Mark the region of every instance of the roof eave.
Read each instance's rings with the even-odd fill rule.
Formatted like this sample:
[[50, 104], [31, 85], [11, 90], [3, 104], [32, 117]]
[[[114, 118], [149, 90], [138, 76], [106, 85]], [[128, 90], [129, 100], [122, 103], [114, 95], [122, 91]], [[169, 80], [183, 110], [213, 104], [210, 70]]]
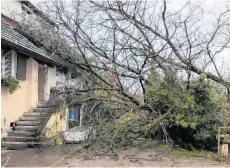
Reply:
[[60, 67], [66, 66], [50, 58], [45, 57], [33, 51], [27, 49], [23, 47], [12, 43], [4, 39], [1, 39], [2, 45], [3, 47], [4, 45], [12, 48], [18, 51], [19, 52], [24, 54], [35, 59], [48, 64], [50, 65], [57, 66], [62, 66]]

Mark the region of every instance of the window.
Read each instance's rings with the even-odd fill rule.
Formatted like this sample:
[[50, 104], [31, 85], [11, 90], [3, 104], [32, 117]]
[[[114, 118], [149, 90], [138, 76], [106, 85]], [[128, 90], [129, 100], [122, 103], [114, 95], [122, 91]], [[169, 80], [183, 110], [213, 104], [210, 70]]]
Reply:
[[17, 59], [17, 53], [13, 50], [10, 51], [5, 54], [3, 54], [3, 50], [2, 49], [1, 65], [1, 76], [3, 77], [7, 77], [11, 76], [16, 77]]
[[29, 15], [34, 13], [32, 9], [28, 6], [26, 4], [22, 4], [22, 10], [28, 14], [29, 14]]
[[1, 77], [7, 77], [11, 76], [14, 77], [19, 80], [26, 80], [26, 66], [27, 58], [19, 53], [17, 55], [16, 51], [12, 50], [6, 53], [7, 54], [2, 54], [4, 53], [2, 49], [1, 66]]

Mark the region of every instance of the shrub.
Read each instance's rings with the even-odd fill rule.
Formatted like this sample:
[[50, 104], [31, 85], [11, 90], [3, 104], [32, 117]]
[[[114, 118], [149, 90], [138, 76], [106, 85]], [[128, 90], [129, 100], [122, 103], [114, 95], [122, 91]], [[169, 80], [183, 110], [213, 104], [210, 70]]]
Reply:
[[20, 89], [19, 81], [16, 79], [12, 77], [5, 77], [7, 78], [2, 78], [1, 81], [1, 86], [4, 88], [8, 89], [9, 93], [11, 94], [17, 90], [19, 87]]
[[[160, 89], [152, 86], [147, 89], [147, 93], [149, 105], [157, 111], [161, 113], [161, 115], [167, 114], [167, 117], [164, 117], [162, 121], [169, 135], [174, 141], [176, 143], [184, 147], [192, 149], [193, 147], [211, 149], [212, 146], [216, 146], [216, 140], [215, 135], [216, 135], [218, 126], [222, 126], [223, 124], [224, 105], [220, 97], [216, 94], [215, 89], [211, 83], [202, 75], [197, 79], [192, 81], [191, 80], [189, 90], [186, 86], [185, 81], [181, 80], [175, 80], [175, 75], [174, 77], [170, 77], [171, 74], [166, 74], [165, 78], [161, 82]], [[161, 134], [163, 133], [158, 131], [154, 136], [157, 134]]]

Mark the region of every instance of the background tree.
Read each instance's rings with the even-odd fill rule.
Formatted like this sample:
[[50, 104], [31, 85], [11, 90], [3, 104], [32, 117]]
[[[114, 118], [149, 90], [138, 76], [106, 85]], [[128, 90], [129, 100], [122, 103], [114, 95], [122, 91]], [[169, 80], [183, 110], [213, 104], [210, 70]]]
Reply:
[[[140, 1], [124, 2], [117, 1], [97, 2], [92, 1], [82, 2], [71, 1], [67, 2], [61, 1], [49, 1], [43, 5], [43, 10], [47, 12], [58, 25], [57, 35], [62, 37], [67, 43], [71, 45], [70, 49], [74, 50], [74, 54], [68, 55], [57, 47], [54, 52], [60, 52], [65, 58], [92, 73], [109, 85], [108, 81], [94, 71], [108, 71], [117, 75], [117, 80], [120, 81], [120, 91], [125, 94], [123, 89], [126, 84], [127, 88], [134, 83], [137, 90], [145, 93], [145, 86], [148, 82], [147, 77], [151, 69], [150, 61], [160, 69], [164, 71], [167, 65], [174, 66], [187, 72], [188, 83], [192, 75], [204, 73], [207, 77], [229, 89], [230, 84], [216, 64], [215, 59], [221, 56], [222, 52], [229, 47], [229, 14], [230, 10], [226, 7], [218, 16], [214, 13], [206, 13], [202, 7], [202, 3], [196, 3], [188, 2], [182, 8], [177, 11], [171, 9], [169, 3], [165, 1], [159, 2]], [[207, 24], [207, 15], [212, 18], [212, 23]], [[83, 62], [76, 62], [76, 57], [81, 58]], [[131, 100], [137, 105], [140, 103]], [[211, 74], [210, 69], [211, 66], [213, 70]], [[129, 81], [129, 85], [128, 83], [123, 81]]]

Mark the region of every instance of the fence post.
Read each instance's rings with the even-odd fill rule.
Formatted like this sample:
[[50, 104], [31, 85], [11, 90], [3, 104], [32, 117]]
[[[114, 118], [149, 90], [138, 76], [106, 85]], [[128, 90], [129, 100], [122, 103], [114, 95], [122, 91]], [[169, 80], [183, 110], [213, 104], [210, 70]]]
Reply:
[[218, 155], [220, 155], [220, 127], [218, 127], [218, 132], [217, 136], [218, 140]]

